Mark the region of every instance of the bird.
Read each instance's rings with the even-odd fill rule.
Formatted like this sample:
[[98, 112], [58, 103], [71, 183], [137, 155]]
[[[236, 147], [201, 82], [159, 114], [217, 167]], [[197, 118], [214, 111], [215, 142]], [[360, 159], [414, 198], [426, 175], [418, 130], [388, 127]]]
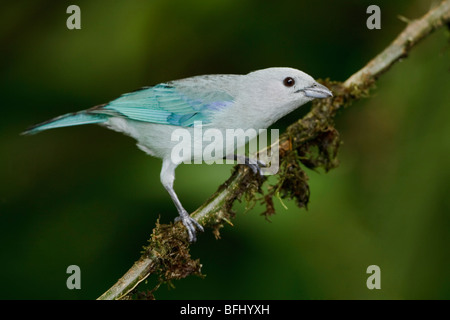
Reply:
[[199, 123], [205, 128], [213, 128], [223, 132], [229, 129], [253, 129], [257, 131], [267, 128], [281, 118], [313, 99], [331, 97], [332, 93], [328, 88], [317, 82], [309, 75], [297, 69], [284, 67], [272, 67], [241, 74], [221, 74], [201, 75], [162, 83], [152, 86], [143, 87], [130, 93], [126, 93], [107, 103], [95, 106], [88, 109], [59, 116], [31, 127], [21, 134], [28, 135], [35, 134], [49, 129], [87, 124], [97, 124], [122, 133], [136, 139], [138, 148], [148, 154], [163, 160], [160, 175], [160, 181], [170, 196], [179, 214], [175, 221], [181, 221], [186, 228], [190, 242], [195, 242], [197, 238], [196, 229], [203, 232], [203, 227], [185, 210], [174, 189], [175, 169], [184, 161], [202, 157], [202, 148], [193, 148], [193, 152], [186, 153], [185, 158], [173, 159], [172, 151], [176, 143], [171, 136], [174, 131], [182, 128], [193, 134], [194, 126]]

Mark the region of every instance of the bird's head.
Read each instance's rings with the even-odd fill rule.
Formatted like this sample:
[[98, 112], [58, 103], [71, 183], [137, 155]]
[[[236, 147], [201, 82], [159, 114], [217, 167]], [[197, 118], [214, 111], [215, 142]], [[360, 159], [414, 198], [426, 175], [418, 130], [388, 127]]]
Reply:
[[316, 98], [327, 98], [332, 96], [332, 92], [329, 89], [315, 81], [311, 76], [299, 70], [291, 68], [268, 68], [248, 73], [243, 80], [243, 86], [246, 93], [244, 93], [245, 98], [255, 101], [252, 108], [257, 109], [272, 123], [304, 104]]

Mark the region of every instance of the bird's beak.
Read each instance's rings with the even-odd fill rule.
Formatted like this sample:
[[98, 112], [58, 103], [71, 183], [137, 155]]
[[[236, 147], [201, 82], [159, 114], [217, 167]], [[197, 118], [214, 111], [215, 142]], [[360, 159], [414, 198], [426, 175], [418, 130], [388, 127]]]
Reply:
[[305, 89], [299, 90], [304, 92], [305, 96], [312, 98], [327, 98], [333, 96], [332, 92], [326, 87], [318, 83], [316, 83], [312, 85], [312, 86], [304, 88]]

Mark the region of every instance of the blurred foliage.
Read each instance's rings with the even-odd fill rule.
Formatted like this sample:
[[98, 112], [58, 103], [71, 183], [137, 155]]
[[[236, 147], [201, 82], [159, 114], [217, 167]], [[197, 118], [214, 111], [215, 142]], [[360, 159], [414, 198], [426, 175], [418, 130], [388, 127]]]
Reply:
[[[148, 157], [135, 147], [132, 139], [94, 125], [53, 130], [31, 137], [18, 136], [26, 127], [54, 116], [104, 103], [138, 87], [198, 74], [219, 73], [241, 73], [272, 66], [288, 66], [301, 69], [317, 78], [344, 80], [385, 47], [406, 26], [396, 16], [415, 18], [425, 13], [433, 1], [420, 0], [382, 1], [349, 0], [289, 1], [224, 0], [210, 1], [39, 1], [35, 0], [4, 3], [0, 15], [2, 117], [0, 121], [0, 240], [2, 299], [93, 299], [100, 295], [122, 275], [138, 257], [159, 216], [164, 224], [175, 218], [176, 210], [159, 181], [160, 160]], [[268, 222], [259, 215], [265, 208], [257, 206], [245, 214], [245, 203], [236, 206], [237, 215], [233, 225], [220, 230], [222, 239], [217, 241], [208, 229], [191, 249], [193, 258], [200, 258], [206, 279], [193, 277], [173, 283], [176, 289], [162, 287], [155, 295], [160, 299], [450, 299], [449, 212], [450, 171], [448, 165], [450, 142], [449, 38], [447, 30], [441, 30], [421, 43], [404, 62], [396, 65], [378, 81], [371, 97], [339, 112], [336, 126], [344, 143], [339, 149], [340, 166], [327, 173], [308, 170], [311, 196], [307, 211], [296, 206], [295, 202], [274, 203], [277, 213]], [[175, 188], [186, 208], [193, 211], [230, 175], [231, 165], [183, 165], [178, 168]], [[367, 30], [366, 7], [378, 3], [382, 12], [382, 30]], [[67, 290], [65, 269], [73, 263], [81, 267], [81, 290]], [[368, 290], [366, 268], [373, 263], [381, 267], [381, 290]], [[81, 30], [68, 30], [66, 9], [72, 3], [81, 7]], [[283, 128], [303, 114], [310, 106], [305, 106], [277, 123], [276, 128]], [[155, 285], [157, 278], [149, 278], [149, 288]]]

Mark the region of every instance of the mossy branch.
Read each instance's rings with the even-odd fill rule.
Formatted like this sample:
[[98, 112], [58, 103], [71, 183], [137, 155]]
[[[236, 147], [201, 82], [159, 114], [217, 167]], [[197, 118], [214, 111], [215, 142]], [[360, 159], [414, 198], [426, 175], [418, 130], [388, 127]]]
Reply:
[[[236, 166], [230, 178], [202, 205], [192, 215], [201, 225], [213, 228], [215, 236], [219, 238], [219, 229], [226, 223], [231, 224], [230, 219], [234, 216], [232, 205], [236, 200], [261, 201], [266, 206], [265, 217], [274, 213], [273, 196], [295, 199], [298, 206], [303, 207], [307, 205], [309, 197], [309, 189], [306, 173], [302, 170], [300, 163], [309, 168], [322, 168], [327, 171], [339, 165], [336, 157], [340, 142], [339, 135], [334, 126], [334, 117], [337, 110], [361, 98], [366, 97], [378, 77], [398, 61], [408, 56], [410, 50], [431, 33], [445, 25], [450, 23], [450, 0], [445, 0], [419, 19], [410, 21], [406, 27], [389, 46], [343, 83], [326, 80], [321, 81], [333, 91], [335, 97], [314, 101], [311, 110], [306, 116], [289, 126], [286, 132], [279, 139], [280, 165], [277, 184], [268, 187], [268, 193], [263, 195], [261, 187], [266, 180], [255, 175], [246, 166]], [[186, 231], [180, 222], [163, 226], [158, 221], [151, 237], [140, 258], [116, 284], [98, 298], [102, 300], [131, 298], [137, 286], [151, 274], [158, 274], [158, 282], [154, 289], [136, 297], [153, 298], [153, 293], [161, 283], [183, 278], [189, 275], [201, 275], [201, 263], [197, 260], [192, 260], [189, 253], [189, 244]]]

